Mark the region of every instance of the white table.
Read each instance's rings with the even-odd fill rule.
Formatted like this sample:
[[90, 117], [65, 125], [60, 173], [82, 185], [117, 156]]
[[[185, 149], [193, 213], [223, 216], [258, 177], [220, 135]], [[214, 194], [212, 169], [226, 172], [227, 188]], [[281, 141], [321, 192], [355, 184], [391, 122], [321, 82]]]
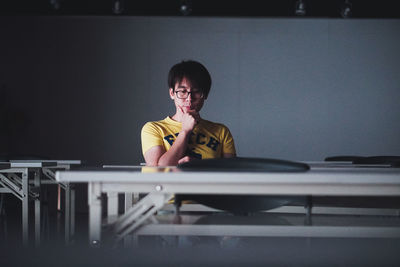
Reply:
[[[57, 182], [55, 178], [55, 172], [58, 170], [70, 170], [72, 166], [81, 166], [81, 160], [54, 160], [57, 164], [56, 166], [46, 167], [42, 169], [43, 173], [48, 179], [44, 181], [42, 179], [42, 184], [48, 184], [46, 183], [54, 184], [58, 184], [58, 191], [57, 208], [60, 212], [61, 208], [61, 189], [63, 189], [65, 194], [64, 204], [65, 206], [64, 212], [65, 216], [64, 220], [65, 222], [64, 226], [65, 230], [65, 243], [69, 244], [71, 237], [73, 237], [75, 233], [75, 192], [73, 184], [66, 182]], [[52, 160], [42, 160], [42, 162], [47, 162]]]
[[[74, 171], [58, 171], [55, 178], [61, 182], [88, 183], [89, 223], [89, 236], [91, 244], [98, 244], [101, 239], [102, 214], [101, 197], [102, 193], [107, 193], [109, 202], [108, 203], [109, 216], [116, 216], [117, 206], [117, 194], [124, 192], [149, 193], [114, 223], [115, 232], [122, 238], [140, 227], [146, 231], [146, 221], [150, 218], [166, 204], [174, 194], [226, 194], [249, 195], [280, 195], [313, 196], [400, 196], [400, 169], [375, 166], [360, 167], [344, 163], [337, 163], [331, 164], [314, 162], [310, 163], [311, 171], [295, 173], [237, 172], [184, 172], [174, 167], [162, 168], [143, 167], [98, 169]], [[400, 238], [400, 227], [385, 229], [389, 234]], [[265, 226], [262, 231], [269, 229], [273, 231], [273, 227]], [[326, 230], [315, 228], [317, 232]], [[255, 232], [260, 233], [260, 228]], [[285, 228], [284, 232], [290, 229]]]
[[[58, 183], [55, 179], [55, 170], [66, 169], [70, 169], [70, 165], [80, 164], [80, 161], [72, 160], [11, 160], [8, 162], [1, 162], [0, 166], [9, 166], [6, 168], [0, 168], [0, 184], [2, 187], [2, 193], [11, 193], [22, 201], [22, 238], [24, 246], [28, 244], [29, 230], [29, 200], [34, 199], [35, 241], [35, 245], [39, 246], [41, 237], [40, 230], [41, 205], [40, 200], [40, 184], [55, 183], [61, 185], [65, 189], [66, 195], [66, 214], [65, 218], [66, 222], [65, 227], [66, 231], [65, 235], [67, 241], [71, 234], [70, 232], [71, 218], [70, 214], [74, 214], [73, 210], [73, 205], [71, 205], [71, 192], [69, 183]], [[51, 180], [43, 180], [42, 174]], [[30, 176], [31, 172], [33, 175], [32, 179]]]
[[[35, 240], [35, 244], [39, 246], [40, 240], [40, 194], [41, 172], [42, 167], [56, 166], [56, 162], [15, 162], [9, 161], [10, 168], [0, 170], [1, 185], [7, 189], [8, 193], [11, 193], [22, 201], [22, 237], [24, 246], [28, 244], [29, 218], [29, 200], [34, 199]], [[30, 173], [34, 173], [32, 178], [33, 184], [30, 184]]]

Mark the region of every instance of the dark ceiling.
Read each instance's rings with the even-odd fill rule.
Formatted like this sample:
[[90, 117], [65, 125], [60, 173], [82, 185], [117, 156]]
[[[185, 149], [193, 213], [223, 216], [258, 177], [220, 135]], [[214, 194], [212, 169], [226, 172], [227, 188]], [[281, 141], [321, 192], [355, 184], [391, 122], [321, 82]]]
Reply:
[[[181, 11], [182, 4], [186, 2], [190, 10], [185, 15], [199, 17], [205, 16], [216, 17], [304, 17], [327, 18], [338, 18], [342, 17], [341, 10], [345, 0], [303, 0], [306, 5], [306, 11], [304, 16], [296, 15], [295, 8], [297, 0], [210, 0], [98, 0], [10, 0], [8, 1], [0, 0], [0, 15], [12, 16], [17, 15], [69, 15], [100, 16], [113, 16], [117, 15], [130, 16], [184, 16], [184, 12]], [[400, 18], [400, 13], [397, 7], [399, 0], [347, 0], [351, 5], [351, 18]], [[119, 5], [114, 2], [119, 1]]]

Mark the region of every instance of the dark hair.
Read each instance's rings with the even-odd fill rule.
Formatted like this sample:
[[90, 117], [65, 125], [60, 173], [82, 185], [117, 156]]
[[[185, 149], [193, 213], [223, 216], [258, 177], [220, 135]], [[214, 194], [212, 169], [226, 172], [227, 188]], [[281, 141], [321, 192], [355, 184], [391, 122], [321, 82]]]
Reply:
[[169, 88], [175, 88], [175, 84], [181, 82], [185, 78], [189, 80], [192, 86], [205, 94], [204, 95], [206, 99], [208, 95], [211, 87], [211, 77], [207, 69], [200, 63], [192, 60], [183, 61], [172, 66], [169, 72], [168, 77], [168, 84]]

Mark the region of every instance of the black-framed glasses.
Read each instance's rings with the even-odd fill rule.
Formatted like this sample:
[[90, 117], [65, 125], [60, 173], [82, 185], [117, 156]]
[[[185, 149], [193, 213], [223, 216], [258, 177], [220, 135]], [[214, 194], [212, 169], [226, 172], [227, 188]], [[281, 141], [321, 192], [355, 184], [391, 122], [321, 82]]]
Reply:
[[189, 95], [190, 94], [192, 99], [199, 99], [204, 97], [204, 96], [203, 92], [199, 91], [191, 91], [191, 92], [184, 90], [178, 90], [174, 92], [179, 99], [186, 99]]

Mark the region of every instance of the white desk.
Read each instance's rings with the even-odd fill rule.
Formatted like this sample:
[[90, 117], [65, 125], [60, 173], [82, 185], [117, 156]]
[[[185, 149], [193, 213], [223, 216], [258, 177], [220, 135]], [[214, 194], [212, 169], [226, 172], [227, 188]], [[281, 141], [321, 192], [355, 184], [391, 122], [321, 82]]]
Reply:
[[[115, 222], [115, 231], [121, 238], [141, 226], [167, 203], [174, 194], [226, 194], [249, 195], [282, 195], [325, 196], [400, 196], [400, 168], [384, 168], [375, 166], [363, 167], [351, 166], [347, 164], [341, 164], [311, 163], [311, 171], [296, 173], [236, 172], [184, 172], [174, 167], [166, 168], [153, 168], [149, 167], [137, 168], [114, 168], [91, 170], [69, 171], [58, 171], [55, 178], [61, 182], [88, 183], [88, 191], [90, 240], [90, 244], [98, 244], [101, 238], [101, 194], [106, 193], [112, 197], [108, 207], [115, 213], [117, 202], [115, 198], [116, 194], [123, 192], [149, 193]], [[389, 228], [391, 234], [397, 233], [398, 238], [400, 234], [400, 227]]]
[[[75, 233], [75, 191], [73, 185], [67, 182], [57, 182], [55, 178], [55, 172], [58, 170], [70, 170], [72, 166], [81, 166], [81, 160], [54, 160], [57, 165], [55, 166], [50, 166], [42, 168], [43, 174], [49, 179], [44, 181], [42, 179], [42, 184], [48, 184], [46, 183], [54, 184], [58, 184], [58, 190], [57, 209], [61, 211], [61, 189], [63, 189], [65, 193], [65, 197], [64, 202], [65, 208], [64, 212], [65, 216], [64, 220], [65, 222], [64, 226], [65, 232], [65, 243], [68, 244]], [[41, 160], [39, 161], [29, 161], [32, 162], [51, 162], [51, 160]], [[20, 160], [18, 160], [13, 162], [24, 162]]]
[[[50, 183], [58, 183], [55, 179], [55, 170], [66, 169], [70, 169], [71, 164], [80, 164], [80, 161], [60, 160], [12, 160], [8, 162], [2, 162], [0, 166], [8, 165], [8, 168], [1, 168], [0, 173], [0, 184], [4, 193], [11, 193], [22, 201], [22, 237], [24, 246], [28, 244], [29, 216], [29, 200], [34, 199], [35, 241], [37, 247], [40, 243], [41, 236], [40, 231], [40, 213], [41, 215], [40, 206], [40, 185], [48, 183], [42, 178], [42, 173], [48, 178], [50, 178]], [[70, 237], [70, 233], [71, 218], [70, 214], [72, 214], [70, 201], [71, 191], [68, 183], [59, 183], [66, 191], [66, 240]], [[32, 184], [30, 182], [30, 174], [33, 173]]]
[[[7, 187], [3, 185], [3, 181], [1, 179], [0, 181], [0, 185], [2, 185], [2, 187], [0, 187], [0, 193], [11, 193], [11, 190]], [[0, 162], [0, 170], [9, 169], [11, 166], [12, 165], [8, 162]]]
[[[35, 240], [35, 244], [39, 246], [40, 240], [40, 194], [41, 172], [42, 167], [56, 166], [56, 162], [15, 162], [9, 161], [10, 168], [0, 170], [1, 185], [8, 190], [8, 191], [21, 200], [22, 204], [22, 237], [24, 246], [28, 244], [29, 218], [29, 200], [34, 199]], [[29, 181], [30, 177], [29, 173], [33, 173], [33, 184], [31, 185]]]

